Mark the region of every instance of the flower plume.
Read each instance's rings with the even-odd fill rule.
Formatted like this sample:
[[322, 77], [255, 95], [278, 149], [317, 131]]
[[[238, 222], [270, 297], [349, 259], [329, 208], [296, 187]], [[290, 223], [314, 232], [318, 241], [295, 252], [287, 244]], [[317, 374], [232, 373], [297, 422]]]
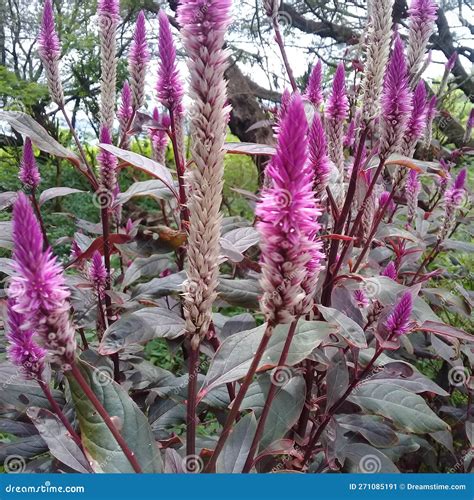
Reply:
[[331, 169], [330, 162], [327, 152], [327, 147], [324, 129], [319, 115], [317, 112], [313, 119], [308, 138], [309, 142], [309, 161], [314, 173], [314, 187], [316, 198], [321, 201], [326, 198], [326, 188], [328, 184]]
[[424, 81], [420, 81], [416, 87], [413, 96], [413, 103], [412, 110], [403, 139], [401, 150], [402, 154], [408, 157], [413, 157], [418, 139], [422, 137], [425, 130], [427, 114], [426, 90]]
[[58, 35], [55, 26], [53, 8], [51, 0], [46, 0], [44, 7], [42, 21], [40, 31], [38, 38], [38, 52], [45, 69], [48, 85], [49, 92], [52, 99], [58, 106], [62, 106], [64, 101], [64, 94], [59, 72], [59, 61], [61, 49]]
[[69, 292], [66, 287], [62, 268], [50, 249], [43, 250], [43, 236], [32, 207], [26, 195], [20, 193], [13, 209], [13, 232], [15, 272], [9, 292], [9, 298], [16, 302], [12, 307], [16, 313], [23, 315], [24, 320], [23, 327], [36, 331], [40, 343], [47, 351], [51, 362], [61, 365], [64, 370], [68, 369], [73, 360], [75, 351], [75, 332], [69, 321], [69, 306], [68, 302]]
[[316, 204], [312, 188], [313, 170], [306, 160], [308, 143], [308, 127], [301, 97], [296, 94], [289, 103], [279, 129], [276, 154], [268, 166], [266, 174], [271, 186], [264, 189], [256, 212], [259, 219], [257, 227], [261, 235], [262, 293], [261, 307], [268, 321], [274, 324], [290, 322], [298, 310], [298, 306], [308, 298], [310, 287], [306, 286], [306, 280], [310, 279], [313, 286], [319, 270], [321, 258], [320, 245], [315, 236], [319, 229], [318, 220], [320, 212]]
[[41, 179], [34, 155], [32, 143], [30, 139], [26, 138], [24, 143], [23, 154], [20, 166], [19, 179], [23, 184], [31, 189], [36, 189], [39, 184]]
[[318, 109], [321, 105], [323, 101], [322, 88], [321, 90], [322, 78], [322, 64], [320, 60], [318, 60], [317, 64], [313, 67], [308, 83], [305, 94], [305, 98], [310, 102]]
[[129, 67], [131, 87], [133, 102], [133, 106], [134, 110], [138, 110], [144, 103], [145, 93], [145, 77], [147, 68], [147, 64], [149, 60], [149, 53], [146, 38], [145, 15], [141, 10], [137, 18], [133, 39], [130, 49], [129, 56]]
[[413, 307], [413, 299], [410, 292], [405, 292], [398, 303], [395, 306], [385, 321], [385, 326], [389, 333], [399, 335], [405, 334], [409, 331], [410, 323], [410, 318]]
[[411, 93], [408, 86], [407, 70], [402, 41], [397, 33], [395, 40], [393, 51], [385, 74], [384, 85], [381, 101], [382, 110], [381, 121], [380, 155], [385, 157], [393, 153], [398, 152], [409, 120], [412, 107], [411, 104]]
[[228, 65], [227, 54], [223, 48], [225, 31], [230, 23], [231, 0], [183, 0], [178, 8], [178, 20], [182, 28], [181, 33], [188, 58], [187, 61], [190, 74], [190, 97], [193, 102], [191, 126], [191, 155], [196, 166], [189, 174], [189, 185], [192, 195], [189, 199], [188, 263], [184, 307], [187, 331], [192, 337], [194, 347], [199, 341], [199, 337], [206, 335], [211, 319], [212, 305], [217, 295], [216, 291], [219, 272], [218, 260], [220, 252], [221, 215], [220, 206], [222, 201], [224, 145], [229, 109], [227, 105], [226, 84], [224, 78], [224, 73]]

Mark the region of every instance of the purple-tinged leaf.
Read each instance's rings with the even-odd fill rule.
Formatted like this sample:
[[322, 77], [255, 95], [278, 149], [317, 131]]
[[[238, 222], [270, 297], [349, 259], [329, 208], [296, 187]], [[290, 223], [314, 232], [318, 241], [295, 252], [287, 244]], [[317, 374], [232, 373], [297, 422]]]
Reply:
[[436, 335], [447, 338], [448, 340], [457, 339], [465, 340], [470, 342], [474, 342], [474, 336], [465, 332], [464, 331], [443, 323], [432, 321], [425, 321], [421, 326], [417, 327], [417, 330], [422, 331], [434, 333]]
[[276, 148], [272, 146], [263, 144], [251, 143], [233, 142], [229, 142], [224, 144], [224, 150], [228, 153], [233, 154], [237, 154], [260, 155], [273, 156], [276, 152]]
[[55, 198], [77, 193], [82, 193], [85, 191], [77, 189], [65, 187], [54, 187], [56, 188], [51, 188], [44, 190], [41, 194], [39, 198], [39, 205], [41, 206], [45, 203]]

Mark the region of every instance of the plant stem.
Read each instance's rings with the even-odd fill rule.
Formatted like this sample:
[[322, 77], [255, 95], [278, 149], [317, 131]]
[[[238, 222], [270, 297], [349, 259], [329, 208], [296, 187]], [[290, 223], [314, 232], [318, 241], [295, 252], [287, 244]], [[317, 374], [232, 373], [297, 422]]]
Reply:
[[109, 415], [92, 390], [86, 381], [76, 363], [73, 363], [71, 369], [71, 373], [85, 394], [101, 417], [129, 461], [132, 467], [136, 473], [142, 473], [141, 468], [134, 454], [129, 447], [112, 421]]
[[30, 196], [30, 199], [34, 210], [40, 225], [40, 227], [43, 237], [43, 249], [45, 250], [49, 247], [49, 243], [44, 223], [37, 198], [36, 197], [36, 189], [33, 189]]
[[[108, 324], [106, 327], [110, 325], [109, 319], [112, 317], [112, 308], [111, 297], [107, 292], [111, 290], [110, 259], [111, 248], [110, 245], [109, 210], [107, 206], [101, 208], [101, 216], [103, 236], [103, 245], [104, 263], [106, 270], [105, 297], [104, 295], [106, 313]], [[119, 357], [117, 352], [110, 356], [114, 366], [114, 381], [119, 382], [120, 378]]]
[[60, 420], [76, 444], [82, 449], [82, 443], [80, 438], [64, 414], [58, 403], [57, 403], [52, 394], [49, 385], [45, 381], [41, 379], [37, 379], [37, 381], [44, 394], [48, 400], [54, 412]]
[[218, 457], [222, 450], [227, 439], [232, 431], [232, 427], [240, 408], [240, 406], [257, 370], [263, 355], [273, 332], [274, 325], [268, 324], [262, 338], [252, 362], [236, 397], [232, 404], [232, 406], [227, 418], [215, 449], [209, 461], [205, 470], [207, 472], [214, 472]]
[[180, 203], [181, 225], [189, 221], [189, 211], [187, 205], [187, 198], [184, 179], [185, 167], [184, 159], [178, 143], [177, 142], [177, 123], [175, 114], [172, 109], [169, 109], [171, 134], [170, 135], [178, 177], [179, 193]]
[[[366, 126], [361, 133], [354, 163], [348, 189], [343, 207], [339, 216], [336, 221], [334, 229], [334, 234], [341, 234], [353, 200], [357, 183], [358, 174], [362, 161], [364, 146], [368, 131]], [[321, 299], [321, 303], [326, 306], [330, 305], [334, 278], [337, 274], [339, 268], [336, 263], [339, 244], [339, 240], [335, 239], [331, 241], [329, 252], [327, 269]], [[342, 260], [340, 256], [339, 262]]]
[[60, 109], [75, 142], [80, 154], [83, 161], [86, 167], [86, 172], [81, 169], [88, 179], [95, 191], [97, 189], [98, 185], [96, 177], [89, 163], [85, 152], [75, 130], [69, 117], [65, 109], [64, 105], [60, 105]]
[[314, 384], [314, 362], [311, 360], [306, 360], [306, 371], [305, 375], [306, 391], [305, 402], [299, 421], [297, 430], [297, 434], [303, 439], [306, 433], [307, 425], [309, 420], [310, 412], [310, 407], [309, 405], [311, 401], [313, 382]]
[[[275, 384], [275, 380], [271, 380], [271, 384], [267, 396], [257, 427], [248, 455], [242, 472], [247, 473], [251, 470], [254, 460], [255, 452], [256, 454], [264, 430], [266, 421], [270, 412], [271, 406], [276, 395], [279, 386]], [[297, 318], [291, 323], [285, 343], [276, 368], [274, 370], [274, 377], [278, 377], [278, 370], [285, 366], [288, 357], [289, 351], [296, 329], [298, 318]]]
[[303, 461], [303, 465], [309, 461], [312, 455], [314, 448], [326, 427], [329, 423], [334, 414], [351, 393], [353, 390], [360, 382], [367, 373], [369, 373], [378, 358], [382, 353], [384, 349], [379, 346], [376, 350], [372, 358], [364, 369], [359, 375], [355, 376], [353, 380], [344, 393], [328, 410], [324, 418], [311, 439], [308, 445]]
[[199, 366], [199, 343], [195, 347], [191, 341], [188, 360], [189, 366], [188, 384], [187, 409], [187, 414], [186, 421], [187, 425], [186, 436], [186, 453], [188, 457], [196, 454], [196, 435], [197, 417], [196, 413], [197, 405], [197, 381]]
[[274, 16], [272, 19], [273, 28], [275, 33], [275, 39], [279, 47], [285, 67], [293, 92], [297, 92], [298, 88], [287, 56], [285, 47], [283, 39], [278, 22], [278, 16]]

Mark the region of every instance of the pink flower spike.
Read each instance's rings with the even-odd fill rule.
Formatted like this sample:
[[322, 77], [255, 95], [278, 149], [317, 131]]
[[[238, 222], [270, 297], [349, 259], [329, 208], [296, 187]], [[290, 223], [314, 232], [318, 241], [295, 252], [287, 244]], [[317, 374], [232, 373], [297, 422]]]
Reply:
[[331, 94], [330, 94], [326, 110], [327, 117], [340, 122], [345, 120], [348, 115], [349, 105], [346, 93], [345, 80], [345, 73], [344, 64], [341, 62], [338, 66], [334, 77]]
[[310, 75], [308, 83], [304, 97], [313, 104], [316, 108], [320, 107], [323, 101], [322, 88], [321, 90], [322, 78], [322, 64], [320, 60], [318, 60], [317, 64], [314, 66]]
[[381, 100], [382, 113], [381, 114], [381, 122], [380, 155], [384, 157], [399, 150], [408, 122], [412, 108], [411, 103], [412, 98], [408, 83], [407, 68], [404, 53], [403, 43], [397, 33], [395, 40], [393, 51], [385, 74], [384, 85]]
[[410, 318], [413, 307], [413, 299], [410, 292], [405, 292], [400, 300], [389, 315], [384, 324], [384, 325], [390, 334], [402, 335], [408, 333], [410, 326]]
[[15, 301], [10, 298], [7, 302], [8, 332], [6, 336], [10, 344], [7, 351], [9, 358], [13, 364], [19, 367], [27, 379], [41, 380], [44, 369], [44, 364], [45, 352], [34, 340], [34, 331], [30, 328], [25, 328], [25, 320], [23, 316], [14, 310]]
[[132, 102], [132, 95], [129, 83], [125, 81], [122, 88], [121, 97], [121, 102], [118, 110], [117, 115], [121, 128], [124, 129], [130, 121], [133, 113]]
[[41, 229], [32, 207], [25, 193], [19, 193], [13, 209], [13, 238], [14, 248], [13, 255], [16, 273], [12, 280], [12, 284], [9, 289], [9, 298], [15, 301], [12, 309], [24, 317], [23, 327], [35, 330], [42, 345], [48, 352], [51, 361], [60, 365], [64, 370], [69, 369], [75, 354], [75, 332], [69, 321], [69, 312], [70, 306], [67, 300], [69, 293], [66, 287], [63, 271], [51, 249], [43, 250], [43, 239]]
[[398, 273], [394, 262], [392, 260], [385, 268], [382, 272], [381, 275], [389, 278], [395, 281], [397, 280], [397, 277]]
[[46, 0], [44, 6], [43, 14], [40, 32], [38, 38], [38, 42], [39, 46], [38, 51], [41, 58], [48, 59], [57, 59], [60, 55], [60, 43], [58, 35], [56, 31], [55, 24], [52, 2], [51, 0]]
[[118, 17], [120, 13], [120, 8], [118, 0], [99, 0], [98, 5], [98, 11], [99, 15]]
[[365, 293], [362, 289], [358, 289], [354, 291], [354, 298], [359, 308], [363, 308], [367, 307], [370, 303], [370, 302]]
[[19, 179], [23, 184], [31, 189], [36, 189], [39, 184], [41, 179], [39, 171], [36, 163], [31, 140], [27, 137], [24, 144], [22, 160], [20, 166]]
[[426, 127], [427, 121], [427, 115], [426, 92], [425, 84], [422, 79], [418, 84], [413, 95], [413, 105], [411, 115], [408, 121], [407, 128], [403, 139], [402, 152], [405, 156], [412, 157], [414, 153], [418, 139], [422, 137]]
[[147, 66], [149, 59], [149, 54], [146, 37], [145, 18], [143, 11], [140, 11], [137, 20], [134, 35], [129, 54], [129, 67], [134, 110], [138, 109], [143, 105], [145, 98], [145, 78]]
[[173, 112], [182, 113], [182, 99], [184, 92], [176, 61], [176, 51], [174, 42], [168, 17], [164, 11], [160, 10], [159, 15], [159, 49], [160, 63], [158, 73], [157, 91], [159, 101], [166, 107]]
[[327, 146], [324, 129], [321, 120], [320, 116], [317, 112], [313, 119], [308, 138], [309, 144], [309, 162], [314, 174], [314, 187], [316, 198], [322, 201], [326, 196], [326, 188], [328, 184], [331, 169], [327, 150]]
[[[110, 206], [114, 198], [114, 194], [117, 182], [117, 174], [118, 162], [116, 157], [108, 151], [101, 149], [101, 150], [97, 157], [100, 167], [100, 172], [101, 188], [105, 191], [100, 198], [101, 205], [108, 206]], [[100, 130], [100, 142], [104, 144], [112, 144], [112, 140], [109, 128], [106, 126], [102, 126]], [[101, 202], [105, 200], [105, 204]]]
[[[316, 204], [313, 189], [313, 170], [306, 161], [308, 128], [302, 99], [297, 93], [290, 101], [279, 129], [276, 154], [267, 167], [267, 177], [271, 185], [263, 190], [256, 212], [259, 218], [258, 227], [261, 237], [262, 287], [264, 291], [261, 306], [268, 320], [274, 323], [291, 321], [296, 311], [310, 295], [309, 290], [313, 291], [322, 258], [320, 241], [316, 239], [319, 228], [318, 219], [321, 213]], [[303, 304], [304, 309], [309, 302]]]
[[106, 285], [107, 273], [101, 254], [97, 251], [95, 251], [92, 258], [92, 261], [89, 268], [89, 278], [93, 284], [96, 292], [100, 299], [104, 299]]

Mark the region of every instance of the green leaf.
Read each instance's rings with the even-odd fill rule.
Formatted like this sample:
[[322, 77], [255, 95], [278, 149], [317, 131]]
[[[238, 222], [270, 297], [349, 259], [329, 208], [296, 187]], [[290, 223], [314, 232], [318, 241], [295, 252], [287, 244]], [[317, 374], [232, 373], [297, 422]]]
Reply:
[[47, 410], [35, 407], [31, 407], [27, 409], [27, 414], [48, 446], [50, 453], [61, 462], [76, 471], [82, 473], [86, 473], [90, 472], [90, 467], [85, 456], [79, 447], [70, 437], [64, 426], [56, 415]]
[[337, 423], [343, 428], [353, 432], [361, 434], [369, 443], [376, 447], [381, 448], [390, 447], [398, 442], [398, 438], [396, 434], [386, 422], [384, 422], [383, 418], [373, 415], [364, 415], [352, 414], [350, 415], [337, 415], [335, 418]]
[[233, 306], [243, 307], [253, 309], [258, 309], [259, 305], [258, 299], [261, 294], [261, 290], [258, 281], [253, 279], [230, 279], [220, 278], [217, 290], [219, 297], [229, 304]]
[[328, 409], [332, 407], [344, 393], [348, 387], [349, 383], [349, 373], [345, 356], [338, 351], [332, 359], [327, 371], [326, 379], [327, 389], [327, 399], [326, 408]]
[[[95, 394], [110, 416], [120, 423], [121, 429], [121, 434], [131, 450], [135, 455], [144, 473], [154, 473], [162, 471], [162, 464], [155, 440], [147, 419], [123, 388], [99, 370], [80, 360], [79, 367], [84, 377]], [[127, 458], [104, 422], [69, 371], [67, 375], [75, 408], [81, 431], [81, 436], [84, 448], [95, 472], [116, 473], [132, 473], [133, 469]]]
[[[0, 401], [5, 406], [12, 406], [19, 411], [25, 411], [28, 407], [32, 406], [44, 408], [50, 408], [50, 404], [37, 382], [32, 380], [25, 380], [24, 376], [19, 371], [17, 367], [7, 361], [0, 364], [0, 378], [1, 382]], [[63, 395], [59, 390], [52, 389], [51, 391], [55, 399], [61, 407], [65, 404]]]
[[30, 116], [22, 112], [8, 111], [0, 111], [0, 120], [4, 120], [8, 122], [10, 126], [18, 132], [30, 138], [33, 143], [41, 150], [54, 156], [70, 160], [77, 165], [81, 164], [79, 158], [71, 151], [65, 148], [48, 134], [46, 130]]
[[149, 277], [159, 275], [169, 264], [169, 260], [161, 255], [152, 255], [151, 257], [145, 258], [136, 258], [125, 272], [122, 284], [122, 288], [126, 288], [139, 279], [143, 277]]
[[173, 178], [169, 169], [153, 160], [134, 152], [122, 149], [110, 144], [100, 143], [99, 147], [107, 151], [129, 164], [147, 173], [160, 180], [173, 192], [175, 192]]
[[449, 429], [449, 426], [435, 414], [425, 402], [422, 397], [407, 391], [394, 384], [385, 382], [381, 384], [378, 380], [361, 383], [356, 390], [356, 394], [350, 395], [349, 400], [360, 406], [367, 411], [383, 416], [392, 420], [398, 426], [410, 432], [422, 434]]
[[141, 309], [135, 312], [123, 315], [119, 320], [114, 323], [105, 331], [99, 348], [99, 352], [104, 355], [109, 355], [117, 352], [130, 344], [143, 344], [155, 338], [161, 338], [174, 339], [179, 337], [185, 332], [185, 322], [178, 314], [163, 307], [151, 307]]
[[143, 197], [148, 196], [157, 200], [169, 199], [173, 196], [170, 190], [161, 180], [154, 180], [142, 181], [133, 183], [125, 192], [119, 194], [115, 202], [115, 205], [124, 204], [134, 197]]
[[362, 349], [367, 348], [367, 344], [364, 331], [355, 321], [339, 311], [335, 309], [318, 305], [318, 309], [326, 321], [330, 323], [334, 323], [340, 326], [339, 332], [351, 346], [360, 348]]
[[[204, 385], [206, 393], [213, 388], [226, 383], [235, 381], [245, 376], [250, 366], [255, 353], [266, 329], [266, 323], [256, 328], [245, 332], [241, 332], [230, 336], [220, 346], [211, 362]], [[334, 327], [325, 322], [299, 320], [294, 337], [290, 347], [286, 364], [292, 366], [300, 362], [310, 355], [313, 350], [330, 334], [335, 332]], [[266, 370], [277, 366], [288, 333], [289, 325], [279, 325], [274, 330], [258, 368], [259, 371]]]
[[41, 206], [48, 201], [55, 198], [77, 193], [83, 193], [84, 191], [78, 189], [66, 187], [53, 187], [55, 188], [50, 188], [43, 191], [40, 196], [39, 201], [39, 205]]
[[363, 473], [367, 474], [374, 473], [396, 473], [400, 472], [391, 459], [379, 450], [365, 443], [349, 443], [339, 451], [346, 457], [346, 464], [347, 472], [356, 473]]
[[230, 436], [227, 440], [221, 453], [218, 458], [216, 465], [216, 473], [241, 473], [244, 467], [246, 459], [254, 437], [257, 426], [257, 421], [253, 412], [251, 412], [243, 417], [235, 426]]
[[[267, 418], [264, 431], [260, 443], [260, 450], [264, 450], [271, 444], [285, 436], [289, 429], [295, 425], [299, 418], [304, 404], [306, 391], [306, 385], [304, 379], [301, 375], [292, 376], [290, 369], [283, 368], [279, 377], [275, 377], [278, 387]], [[252, 409], [258, 418], [263, 409], [271, 383], [271, 378], [267, 375], [259, 376], [256, 381], [252, 383], [241, 405], [241, 409]]]

